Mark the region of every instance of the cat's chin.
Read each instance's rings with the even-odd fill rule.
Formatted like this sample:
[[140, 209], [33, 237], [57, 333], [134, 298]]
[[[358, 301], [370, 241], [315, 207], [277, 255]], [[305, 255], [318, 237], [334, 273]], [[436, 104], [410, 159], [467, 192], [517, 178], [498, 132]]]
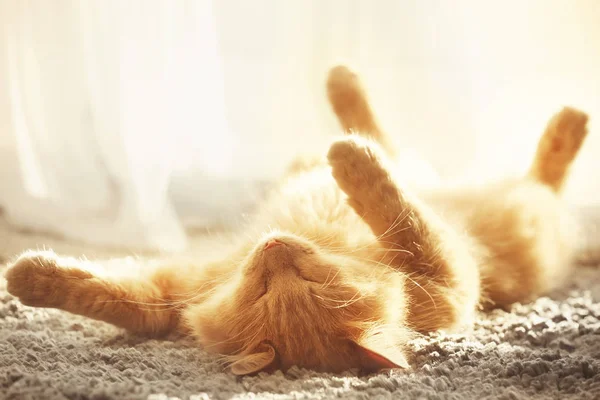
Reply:
[[319, 267], [322, 262], [319, 256], [317, 255], [318, 249], [313, 245], [300, 238], [290, 235], [269, 236], [256, 246], [246, 266], [246, 272], [253, 275], [257, 274], [269, 280], [281, 277], [285, 277], [285, 279], [296, 279], [307, 282], [318, 283], [322, 283], [318, 276], [314, 273]]

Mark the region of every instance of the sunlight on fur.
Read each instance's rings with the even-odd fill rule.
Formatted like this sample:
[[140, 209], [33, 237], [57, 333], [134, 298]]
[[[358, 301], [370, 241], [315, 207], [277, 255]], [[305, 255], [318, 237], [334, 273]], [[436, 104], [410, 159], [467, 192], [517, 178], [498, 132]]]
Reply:
[[221, 355], [234, 374], [242, 375], [297, 366], [323, 371], [338, 372], [354, 368], [366, 372], [411, 365], [405, 344], [415, 335], [439, 330], [456, 331], [471, 325], [477, 306], [504, 306], [532, 299], [561, 283], [570, 266], [575, 228], [559, 196], [570, 166], [586, 136], [587, 115], [572, 108], [565, 108], [552, 118], [542, 135], [529, 172], [520, 179], [493, 182], [485, 186], [415, 192], [399, 179], [395, 158], [398, 153], [376, 121], [358, 77], [343, 65], [331, 69], [327, 83], [327, 95], [346, 135], [335, 140], [324, 156], [296, 160], [243, 229], [231, 239], [230, 251], [215, 261], [197, 259], [179, 262], [174, 260], [131, 277], [107, 277], [87, 267], [90, 263], [45, 252], [25, 252], [7, 270], [8, 291], [26, 305], [57, 308], [107, 322], [140, 334], [162, 335], [176, 330], [196, 336], [203, 349]]

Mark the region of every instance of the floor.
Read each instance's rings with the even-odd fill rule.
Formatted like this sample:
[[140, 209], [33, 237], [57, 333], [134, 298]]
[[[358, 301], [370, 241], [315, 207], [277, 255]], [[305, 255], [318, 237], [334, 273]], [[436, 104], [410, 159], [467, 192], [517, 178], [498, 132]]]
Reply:
[[[180, 338], [158, 341], [129, 335], [109, 325], [50, 309], [35, 309], [23, 306], [6, 293], [4, 281], [0, 279], [0, 399], [229, 399], [316, 399], [323, 398], [380, 399], [395, 398], [428, 399], [527, 399], [531, 398], [582, 399], [600, 398], [600, 269], [592, 265], [578, 268], [570, 281], [559, 290], [531, 304], [516, 306], [509, 312], [499, 310], [480, 315], [472, 332], [459, 335], [438, 334], [417, 339], [410, 344], [414, 354], [409, 371], [394, 371], [361, 377], [350, 372], [338, 375], [322, 374], [295, 368], [286, 373], [263, 374], [253, 377], [238, 378], [229, 373], [216, 358], [204, 352], [190, 339]], [[96, 248], [79, 243], [68, 242], [47, 235], [16, 231], [0, 219], [0, 263], [8, 261], [22, 250], [30, 248], [51, 248], [59, 253], [104, 260], [116, 267], [127, 251]], [[196, 245], [201, 245], [202, 239], [196, 239]]]

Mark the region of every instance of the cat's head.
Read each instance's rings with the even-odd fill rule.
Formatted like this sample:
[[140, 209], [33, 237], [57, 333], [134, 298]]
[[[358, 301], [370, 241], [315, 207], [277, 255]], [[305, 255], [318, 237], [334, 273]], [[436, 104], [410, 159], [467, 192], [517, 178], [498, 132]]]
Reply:
[[259, 243], [239, 266], [239, 272], [229, 281], [219, 286], [208, 300], [192, 309], [188, 319], [204, 347], [210, 351], [230, 355], [232, 372], [242, 375], [254, 373], [262, 370], [286, 369], [294, 365], [322, 371], [337, 372], [353, 368], [369, 371], [408, 366], [400, 347], [408, 338], [408, 331], [401, 328], [406, 307], [401, 275], [356, 256], [350, 251], [342, 252], [323, 249], [305, 239], [292, 235], [271, 234]]

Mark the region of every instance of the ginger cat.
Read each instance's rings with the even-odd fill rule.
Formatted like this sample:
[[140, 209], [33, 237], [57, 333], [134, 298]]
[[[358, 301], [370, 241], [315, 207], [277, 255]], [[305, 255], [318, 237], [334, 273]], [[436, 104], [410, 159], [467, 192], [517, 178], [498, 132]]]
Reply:
[[330, 102], [347, 135], [334, 142], [323, 160], [297, 160], [250, 221], [237, 243], [218, 261], [171, 262], [133, 278], [106, 277], [87, 261], [60, 257], [50, 252], [27, 251], [7, 269], [8, 291], [26, 305], [56, 308], [107, 322], [137, 333], [160, 335], [177, 330], [194, 335], [205, 350], [224, 355], [233, 373], [241, 375], [296, 366], [335, 372], [356, 368], [366, 371], [407, 366], [406, 342], [416, 333], [456, 329], [469, 325], [479, 304], [503, 306], [526, 301], [560, 284], [571, 263], [573, 228], [558, 195], [569, 168], [586, 135], [587, 115], [567, 107], [552, 118], [541, 138], [530, 171], [521, 178], [482, 186], [415, 194], [394, 178], [394, 148], [377, 124], [357, 76], [343, 66], [331, 69], [327, 86]]

